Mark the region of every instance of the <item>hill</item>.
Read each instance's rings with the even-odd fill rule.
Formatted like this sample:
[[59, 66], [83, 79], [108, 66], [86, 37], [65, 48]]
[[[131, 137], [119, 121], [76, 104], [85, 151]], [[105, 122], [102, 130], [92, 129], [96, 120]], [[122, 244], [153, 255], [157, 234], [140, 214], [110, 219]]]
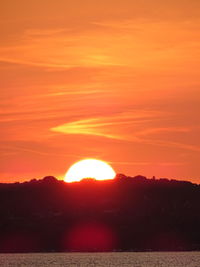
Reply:
[[41, 180], [33, 180], [29, 182], [9, 184], [0, 184], [0, 252], [83, 251], [155, 251], [200, 250], [200, 186], [189, 182], [163, 179], [148, 179], [142, 176], [128, 177], [121, 175], [117, 175], [116, 179], [108, 181], [97, 181], [90, 179], [86, 179], [80, 182], [68, 184], [53, 177], [46, 177]]

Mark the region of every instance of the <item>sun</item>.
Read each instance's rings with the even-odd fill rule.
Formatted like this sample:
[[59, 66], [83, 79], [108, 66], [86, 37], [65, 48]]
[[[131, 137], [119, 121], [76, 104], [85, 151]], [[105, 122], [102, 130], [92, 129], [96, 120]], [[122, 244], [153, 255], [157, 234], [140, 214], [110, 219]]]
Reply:
[[80, 181], [85, 178], [93, 178], [96, 180], [107, 180], [114, 179], [116, 175], [116, 174], [112, 167], [107, 163], [101, 160], [93, 159], [85, 159], [80, 161], [79, 161], [72, 165], [67, 172], [64, 178], [65, 182], [76, 182]]

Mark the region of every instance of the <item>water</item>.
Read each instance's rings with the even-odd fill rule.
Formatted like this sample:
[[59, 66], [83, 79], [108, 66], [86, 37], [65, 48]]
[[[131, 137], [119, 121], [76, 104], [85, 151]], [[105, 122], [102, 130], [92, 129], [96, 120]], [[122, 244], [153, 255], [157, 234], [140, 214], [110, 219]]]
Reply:
[[141, 252], [119, 253], [114, 252], [112, 253], [47, 253], [25, 254], [0, 254], [0, 266], [3, 267], [13, 266], [20, 267], [47, 267], [51, 266], [84, 267], [105, 267], [103, 266], [112, 267], [176, 267], [200, 267], [200, 252], [150, 252], [146, 253]]

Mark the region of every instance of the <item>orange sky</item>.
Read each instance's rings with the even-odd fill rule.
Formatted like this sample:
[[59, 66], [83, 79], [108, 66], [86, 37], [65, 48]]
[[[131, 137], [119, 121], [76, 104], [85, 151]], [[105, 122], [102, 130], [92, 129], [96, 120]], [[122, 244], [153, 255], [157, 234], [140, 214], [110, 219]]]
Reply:
[[1, 107], [1, 161], [0, 172], [1, 182], [21, 181], [51, 175], [61, 178], [73, 162], [87, 157], [101, 159], [111, 163], [116, 172], [133, 176], [139, 174], [151, 176], [191, 180], [200, 183], [200, 89], [200, 42], [199, 37], [200, 27], [200, 0], [170, 0], [166, 1], [154, 0], [100, 0], [72, 0], [1, 0], [0, 21], [1, 33], [0, 37]]

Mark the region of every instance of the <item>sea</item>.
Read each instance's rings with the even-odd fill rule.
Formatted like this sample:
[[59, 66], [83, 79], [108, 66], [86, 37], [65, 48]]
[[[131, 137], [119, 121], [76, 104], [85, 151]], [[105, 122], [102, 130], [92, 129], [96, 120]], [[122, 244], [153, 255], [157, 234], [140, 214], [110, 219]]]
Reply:
[[112, 253], [51, 253], [9, 254], [0, 254], [0, 266], [3, 267], [16, 267], [43, 267], [56, 266], [79, 267], [102, 267], [106, 266], [111, 267], [130, 267], [128, 266], [137, 267], [200, 267], [200, 252], [126, 252], [114, 252]]

